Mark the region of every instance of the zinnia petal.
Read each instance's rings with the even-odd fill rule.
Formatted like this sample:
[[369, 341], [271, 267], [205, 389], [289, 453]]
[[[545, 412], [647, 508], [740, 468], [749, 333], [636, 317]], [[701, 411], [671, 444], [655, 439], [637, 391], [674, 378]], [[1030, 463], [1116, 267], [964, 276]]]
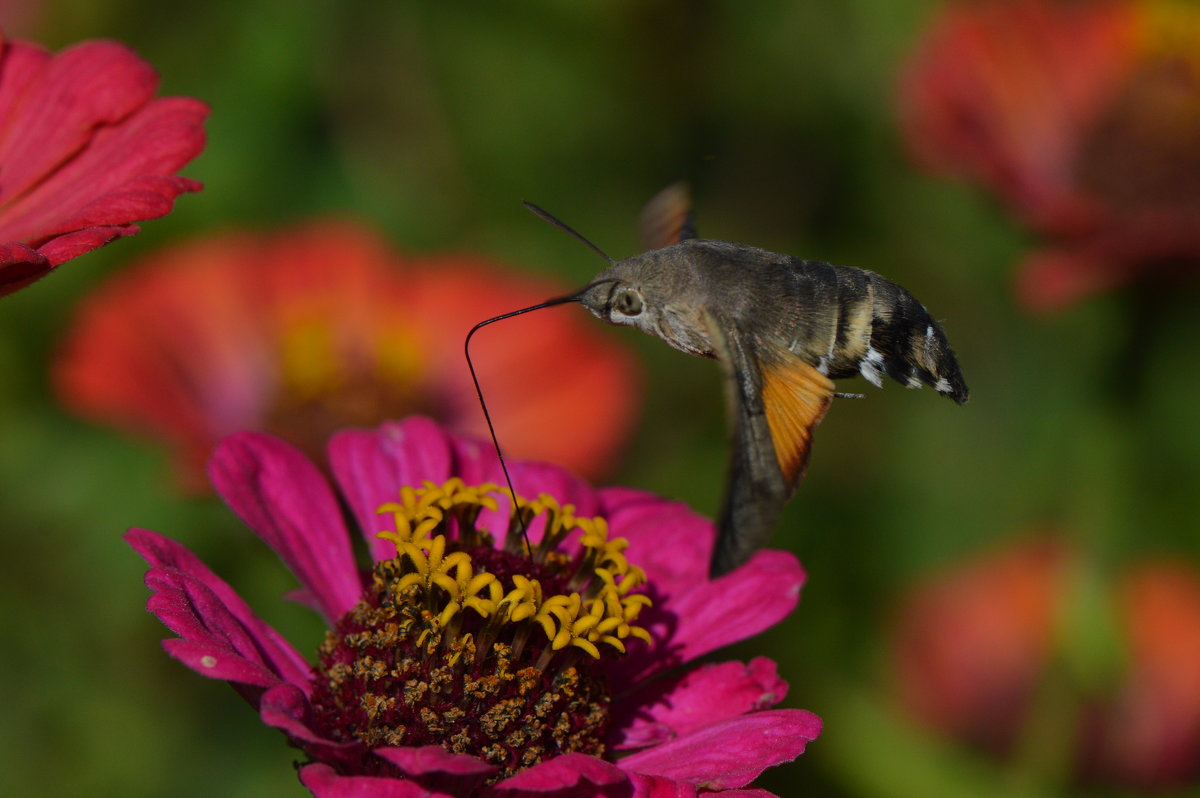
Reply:
[[70, 239], [96, 227], [112, 231], [118, 235], [130, 235], [139, 229], [129, 221], [161, 217], [172, 209], [175, 197], [182, 192], [201, 190], [198, 182], [171, 174], [197, 155], [196, 140], [202, 140], [206, 106], [188, 98], [165, 98], [153, 101], [114, 128], [97, 131], [87, 149], [72, 160], [70, 169], [57, 171], [0, 216], [6, 231], [35, 233], [51, 240], [38, 249], [56, 264], [65, 261], [68, 244], [52, 236]]
[[[658, 652], [651, 659], [633, 655], [618, 664], [613, 672], [626, 683], [635, 684], [668, 668], [762, 631], [779, 622], [796, 607], [806, 574], [793, 554], [777, 551], [758, 551], [747, 566], [714, 580], [707, 579], [708, 555], [714, 541], [713, 525], [678, 505], [668, 505], [637, 510], [636, 525], [618, 513], [613, 520], [630, 539], [629, 556], [642, 565], [653, 584], [664, 586], [664, 601], [642, 613], [641, 622], [653, 635], [664, 636], [669, 628], [673, 647], [670, 653]], [[656, 535], [639, 536], [635, 527], [648, 527], [648, 519], [661, 518], [654, 528]], [[691, 563], [691, 571], [680, 569], [677, 563]], [[707, 576], [696, 579], [697, 571]]]
[[[254, 663], [266, 666], [281, 679], [297, 686], [306, 687], [310, 668], [301, 655], [271, 627], [256, 616], [230, 586], [214, 574], [190, 551], [178, 543], [147, 530], [131, 529], [124, 538], [154, 569], [146, 575], [157, 574], [154, 588], [168, 591], [170, 595], [160, 598], [152, 596], [151, 601], [173, 615], [177, 623], [204, 632], [197, 636], [201, 639], [211, 637], [216, 621], [197, 614], [202, 605], [188, 601], [182, 591], [187, 580], [194, 580], [211, 593], [222, 610], [235, 619], [239, 627], [229, 625], [243, 642], [243, 651], [248, 655], [254, 655]], [[189, 665], [201, 664], [204, 675], [213, 675], [210, 668], [198, 661]], [[169, 619], [160, 617], [171, 629], [178, 629]], [[249, 641], [240, 636], [243, 631], [250, 637]]]
[[783, 700], [787, 692], [787, 684], [779, 677], [775, 662], [761, 657], [753, 660], [747, 665], [737, 662], [706, 665], [671, 680], [657, 680], [630, 697], [626, 705], [632, 716], [626, 723], [618, 748], [638, 748], [661, 743], [693, 732], [714, 722], [769, 708]]
[[621, 767], [638, 773], [662, 776], [712, 789], [744, 787], [768, 767], [794, 759], [803, 752], [807, 743], [817, 737], [821, 730], [821, 721], [814, 714], [801, 710], [767, 710], [715, 723], [679, 739], [621, 759]]
[[602, 510], [612, 524], [620, 527], [638, 561], [648, 574], [653, 574], [655, 585], [667, 596], [694, 588], [697, 574], [707, 572], [714, 540], [714, 531], [711, 521], [697, 514], [682, 503], [665, 501], [647, 492], [620, 487], [603, 489], [599, 492]]
[[475, 757], [462, 754], [453, 754], [436, 745], [428, 745], [403, 748], [380, 748], [375, 751], [375, 755], [397, 766], [406, 777], [428, 789], [455, 795], [466, 795], [482, 784], [487, 777], [495, 773], [496, 769]]
[[[0, 200], [7, 204], [27, 191], [47, 174], [86, 146], [96, 128], [120, 121], [151, 99], [157, 88], [158, 79], [152, 68], [129, 49], [115, 42], [95, 41], [74, 46], [43, 62], [43, 69], [22, 86], [23, 90], [0, 109], [3, 121], [0, 131], [0, 163], [4, 163], [6, 179], [0, 190]], [[5, 48], [19, 49], [29, 46], [12, 41]]]
[[343, 776], [327, 765], [318, 763], [302, 766], [299, 771], [300, 781], [318, 798], [456, 798], [453, 794], [431, 792], [413, 782], [392, 778], [360, 776]]
[[622, 784], [628, 780], [628, 775], [616, 766], [596, 758], [579, 754], [566, 754], [545, 761], [496, 784], [494, 788], [499, 795], [535, 795], [546, 793], [553, 795], [604, 795], [600, 789]]
[[330, 464], [339, 486], [350, 505], [371, 549], [373, 560], [378, 561], [395, 556], [395, 544], [375, 538], [375, 532], [383, 528], [377, 509], [384, 503], [395, 500], [397, 485], [419, 485], [426, 480], [440, 483], [450, 476], [453, 463], [450, 439], [440, 427], [428, 419], [416, 417], [400, 422], [384, 423], [377, 431], [349, 430], [337, 434], [330, 440], [329, 449]]
[[58, 264], [112, 240], [139, 231], [132, 222], [166, 215], [178, 193], [200, 190], [201, 184], [172, 174], [198, 154], [205, 144], [202, 124], [208, 110], [205, 105], [189, 98], [152, 99], [159, 80], [151, 67], [124, 46], [112, 41], [83, 42], [53, 57], [37, 46], [19, 42], [0, 42], [0, 165], [5, 179], [0, 182], [0, 296], [29, 284]]
[[317, 600], [317, 608], [331, 624], [358, 602], [362, 587], [338, 504], [328, 484], [317, 468], [294, 448], [273, 436], [257, 433], [242, 433], [225, 439], [214, 454], [209, 468], [214, 486], [230, 506], [281, 558]]

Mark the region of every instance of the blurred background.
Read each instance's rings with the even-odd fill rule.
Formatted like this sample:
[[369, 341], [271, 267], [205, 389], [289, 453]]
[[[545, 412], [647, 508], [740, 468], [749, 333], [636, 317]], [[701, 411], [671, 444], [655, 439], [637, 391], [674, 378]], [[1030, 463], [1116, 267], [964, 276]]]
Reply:
[[[791, 686], [785, 705], [816, 711], [825, 730], [798, 761], [765, 773], [757, 784], [785, 796], [1192, 795], [1200, 759], [1199, 431], [1194, 398], [1199, 395], [1190, 242], [1166, 251], [1140, 228], [1114, 244], [1097, 238], [1117, 217], [1199, 206], [1194, 167], [1171, 150], [1147, 167], [1162, 129], [1194, 144], [1200, 112], [1195, 53], [1183, 24], [1158, 48], [1138, 3], [1122, 3], [1113, 27], [1119, 61], [1076, 106], [1047, 77], [1050, 123], [1039, 116], [1038, 64], [1072, 65], [1064, 85], [1086, 82], [1088, 59], [1037, 55], [1066, 41], [1089, 10], [1114, 4], [1072, 2], [1045, 14], [1015, 0], [960, 42], [965, 67], [929, 48], [947, 6], [931, 0], [503, 3], [242, 0], [239, 4], [168, 4], [138, 0], [28, 0], [2, 4], [6, 34], [57, 49], [88, 38], [114, 38], [131, 46], [162, 75], [162, 94], [194, 96], [212, 105], [206, 152], [181, 172], [206, 184], [137, 235], [83, 256], [0, 304], [0, 609], [4, 623], [1, 769], [8, 795], [301, 795], [292, 750], [225, 685], [200, 678], [162, 653], [163, 627], [144, 611], [143, 563], [119, 539], [128, 526], [149, 527], [186, 543], [304, 652], [319, 645], [322, 625], [305, 608], [280, 601], [292, 577], [216, 499], [181, 489], [165, 444], [69, 413], [54, 388], [51, 368], [80, 302], [136, 260], [226, 230], [273, 231], [329, 215], [371, 226], [394, 251], [420, 257], [467, 252], [565, 288], [583, 286], [603, 264], [592, 252], [527, 213], [520, 200], [536, 201], [618, 258], [638, 251], [636, 216], [652, 194], [678, 178], [691, 181], [700, 235], [875, 270], [910, 289], [944, 325], [972, 390], [965, 408], [926, 391], [843, 383], [868, 399], [837, 401], [818, 431], [809, 472], [771, 544], [795, 551], [810, 574], [798, 611], [774, 629], [712, 659], [773, 657]], [[636, 420], [595, 478], [678, 497], [709, 516], [717, 510], [727, 451], [719, 369], [628, 329], [596, 331], [642, 364]], [[1161, 179], [1111, 198], [1105, 189], [1131, 180], [1083, 168], [1079, 153]], [[1071, 290], [1039, 290], [1068, 255]], [[532, 360], [523, 381], [550, 380]], [[1046, 22], [1065, 8], [1071, 24]]]

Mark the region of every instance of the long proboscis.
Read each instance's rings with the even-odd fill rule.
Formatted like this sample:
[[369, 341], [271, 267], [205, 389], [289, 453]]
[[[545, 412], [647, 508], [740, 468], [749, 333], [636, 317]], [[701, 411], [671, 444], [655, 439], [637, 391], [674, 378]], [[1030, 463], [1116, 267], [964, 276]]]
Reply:
[[464, 343], [464, 353], [470, 373], [499, 462], [506, 481], [507, 487], [512, 501], [513, 515], [518, 520], [527, 549], [532, 553], [532, 548], [525, 523], [519, 512], [515, 490], [495, 431], [469, 351], [470, 342], [475, 333], [484, 326], [533, 311], [562, 304], [579, 301], [583, 291], [570, 295], [554, 298], [538, 304], [499, 315], [476, 324], [467, 334]]

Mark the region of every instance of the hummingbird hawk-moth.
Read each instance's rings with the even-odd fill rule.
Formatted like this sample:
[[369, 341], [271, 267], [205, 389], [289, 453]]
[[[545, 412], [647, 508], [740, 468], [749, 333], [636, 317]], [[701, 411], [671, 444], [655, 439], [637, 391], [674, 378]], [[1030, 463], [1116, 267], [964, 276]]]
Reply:
[[874, 272], [776, 253], [746, 245], [697, 237], [686, 188], [675, 184], [657, 195], [642, 214], [645, 252], [616, 262], [580, 234], [536, 206], [526, 203], [533, 212], [584, 242], [610, 262], [610, 266], [579, 292], [497, 318], [575, 300], [605, 322], [636, 327], [683, 352], [717, 360], [724, 373], [732, 450], [710, 571], [714, 577], [734, 569], [764, 544], [807, 469], [813, 432], [838, 394], [832, 380], [860, 375], [879, 388], [885, 375], [915, 389], [927, 384], [961, 404], [969, 398], [967, 386], [941, 326], [908, 291]]

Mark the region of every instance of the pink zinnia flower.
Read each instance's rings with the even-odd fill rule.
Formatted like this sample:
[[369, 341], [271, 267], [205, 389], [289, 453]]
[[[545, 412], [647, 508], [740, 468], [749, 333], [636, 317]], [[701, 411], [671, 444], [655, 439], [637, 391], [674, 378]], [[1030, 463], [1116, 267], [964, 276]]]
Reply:
[[745, 566], [715, 581], [706, 577], [715, 528], [679, 504], [626, 488], [593, 489], [555, 466], [517, 461], [510, 468], [520, 503], [534, 553], [526, 553], [493, 452], [481, 443], [449, 436], [429, 420], [416, 418], [370, 431], [342, 431], [329, 444], [331, 469], [375, 561], [371, 573], [359, 571], [337, 497], [317, 468], [286, 443], [261, 433], [239, 433], [221, 443], [209, 467], [215, 487], [235, 511], [277, 552], [301, 582], [300, 598], [323, 615], [331, 628], [312, 665], [184, 547], [151, 531], [132, 529], [126, 539], [149, 563], [150, 609], [178, 636], [163, 642], [167, 652], [202, 675], [227, 681], [308, 757], [299, 778], [317, 796], [534, 796], [543, 794], [669, 796], [728, 791], [741, 795], [766, 795], [762, 790], [741, 790], [765, 768], [795, 758], [820, 731], [820, 720], [804, 710], [773, 709], [787, 688], [769, 659], [683, 667], [702, 654], [758, 632], [780, 620], [795, 606], [804, 575], [792, 554], [762, 550]]
[[[318, 221], [270, 233], [225, 233], [167, 248], [117, 273], [83, 301], [55, 364], [56, 387], [63, 402], [82, 415], [163, 440], [172, 446], [179, 472], [188, 488], [204, 489], [204, 464], [220, 438], [239, 430], [258, 430], [277, 434], [320, 462], [330, 434], [340, 429], [369, 426], [415, 413], [430, 413], [455, 432], [481, 437], [488, 433], [463, 356], [463, 336], [478, 321], [565, 293], [566, 287], [509, 270], [483, 257], [452, 254], [409, 256], [397, 254], [372, 229], [347, 221]], [[605, 472], [623, 445], [633, 421], [641, 380], [633, 358], [583, 314], [566, 308], [533, 313], [489, 328], [473, 339], [472, 352], [501, 443], [514, 456], [553, 461], [590, 477]], [[531, 390], [528, 381], [515, 375], [534, 361], [544, 378]]]
[[0, 297], [25, 287], [61, 263], [138, 230], [132, 222], [166, 215], [178, 193], [200, 190], [200, 183], [173, 174], [203, 150], [207, 105], [186, 97], [153, 98], [159, 82], [153, 69], [120, 43], [102, 41], [85, 42], [53, 55], [33, 43], [0, 40]]
[[1145, 277], [1196, 273], [1200, 265], [1200, 60], [1200, 13], [1191, 2], [1176, 0], [1095, 0], [1087, 3], [1052, 0], [984, 0], [948, 3], [925, 36], [903, 75], [900, 96], [902, 122], [908, 141], [924, 166], [979, 182], [1005, 200], [1020, 219], [1049, 241], [1026, 259], [1016, 279], [1019, 299], [1031, 309], [1050, 310]]

